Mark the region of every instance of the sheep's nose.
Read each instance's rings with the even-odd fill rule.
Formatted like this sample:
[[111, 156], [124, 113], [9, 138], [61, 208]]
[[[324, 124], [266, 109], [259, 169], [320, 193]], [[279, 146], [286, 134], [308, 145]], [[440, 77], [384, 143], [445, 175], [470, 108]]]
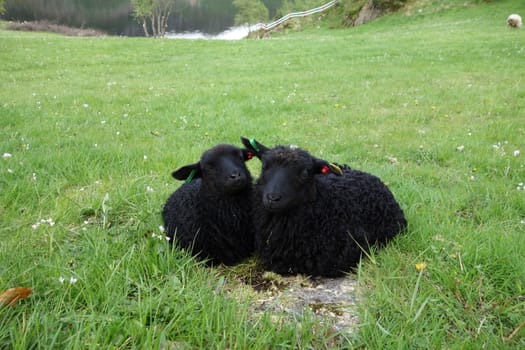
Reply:
[[235, 180], [241, 178], [241, 174], [240, 171], [235, 171], [237, 172], [232, 172], [230, 175], [230, 179]]
[[281, 200], [281, 195], [279, 194], [272, 193], [268, 193], [266, 196], [268, 201], [273, 202], [277, 202]]

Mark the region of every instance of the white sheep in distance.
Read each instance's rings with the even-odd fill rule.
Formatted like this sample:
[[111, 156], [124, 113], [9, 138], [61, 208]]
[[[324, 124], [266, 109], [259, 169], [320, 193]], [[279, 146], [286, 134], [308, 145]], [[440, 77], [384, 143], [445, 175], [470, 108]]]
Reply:
[[511, 28], [521, 28], [522, 26], [522, 19], [520, 15], [516, 14], [511, 14], [507, 19], [507, 25]]

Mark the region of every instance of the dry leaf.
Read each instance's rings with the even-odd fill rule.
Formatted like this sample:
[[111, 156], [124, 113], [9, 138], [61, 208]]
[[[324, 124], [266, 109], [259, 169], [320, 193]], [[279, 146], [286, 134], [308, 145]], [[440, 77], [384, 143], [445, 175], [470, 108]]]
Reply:
[[17, 288], [12, 288], [8, 289], [0, 294], [0, 305], [15, 306], [17, 301], [20, 299], [24, 299], [28, 297], [32, 292], [33, 291], [29, 288], [23, 287], [15, 287]]

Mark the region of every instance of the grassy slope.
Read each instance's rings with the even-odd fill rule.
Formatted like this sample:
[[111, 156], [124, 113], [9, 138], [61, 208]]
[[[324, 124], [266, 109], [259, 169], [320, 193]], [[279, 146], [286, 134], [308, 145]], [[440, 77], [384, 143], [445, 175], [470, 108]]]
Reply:
[[[296, 324], [275, 324], [269, 317], [255, 318], [244, 301], [234, 301], [215, 270], [201, 268], [185, 255], [167, 250], [165, 243], [150, 237], [161, 223], [159, 213], [163, 201], [176, 186], [168, 175], [175, 167], [195, 161], [203, 150], [219, 142], [238, 143], [239, 135], [254, 136], [266, 143], [298, 143], [317, 155], [372, 172], [387, 181], [406, 211], [411, 231], [364, 263], [358, 274], [367, 300], [361, 309], [362, 323], [350, 344], [372, 348], [480, 348], [524, 347], [523, 329], [504, 341], [524, 320], [525, 256], [525, 190], [516, 189], [525, 179], [524, 74], [525, 32], [505, 28], [505, 16], [524, 8], [520, 1], [509, 0], [474, 6], [454, 6], [438, 11], [430, 1], [411, 8], [410, 15], [392, 15], [365, 26], [348, 30], [309, 29], [270, 40], [233, 42], [156, 40], [115, 38], [68, 38], [47, 34], [0, 32], [1, 129], [0, 152], [14, 155], [0, 160], [0, 290], [19, 285], [31, 286], [35, 293], [18, 308], [1, 309], [0, 347], [97, 347], [101, 344], [124, 348], [138, 346], [245, 347], [329, 347], [333, 334], [308, 318]], [[59, 283], [58, 277], [77, 278], [77, 284]], [[55, 226], [45, 223], [32, 228], [41, 219], [53, 218]], [[421, 273], [414, 268], [420, 261], [429, 264]], [[259, 164], [249, 164], [256, 175]]]

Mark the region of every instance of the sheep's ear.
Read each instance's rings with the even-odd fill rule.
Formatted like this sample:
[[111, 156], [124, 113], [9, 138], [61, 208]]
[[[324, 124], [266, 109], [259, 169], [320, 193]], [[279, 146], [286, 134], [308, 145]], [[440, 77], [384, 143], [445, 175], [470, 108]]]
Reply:
[[314, 164], [314, 170], [316, 174], [327, 174], [331, 173], [336, 175], [341, 176], [343, 173], [340, 167], [334, 163], [330, 163], [324, 160], [319, 159], [315, 159]]
[[172, 175], [175, 179], [180, 180], [185, 180], [185, 182], [189, 182], [194, 179], [199, 178], [202, 176], [201, 168], [200, 166], [200, 162], [196, 163], [184, 166], [173, 172]]
[[260, 159], [261, 157], [268, 149], [267, 147], [261, 144], [253, 138], [252, 139], [248, 139], [244, 137], [241, 136], [241, 141], [246, 148], [253, 153], [256, 157]]

